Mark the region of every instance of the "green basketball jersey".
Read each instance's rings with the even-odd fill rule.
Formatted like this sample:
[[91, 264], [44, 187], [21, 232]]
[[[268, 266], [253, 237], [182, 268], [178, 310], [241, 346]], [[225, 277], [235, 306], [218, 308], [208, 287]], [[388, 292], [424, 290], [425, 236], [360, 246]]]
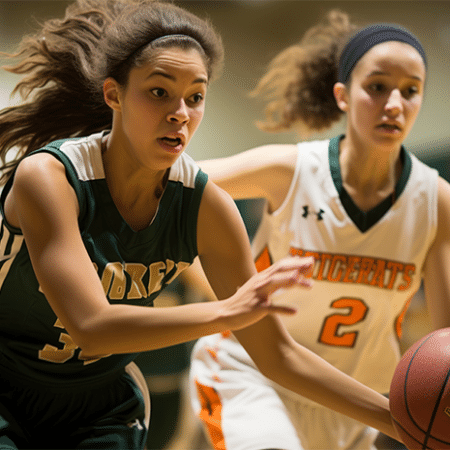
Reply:
[[[65, 165], [68, 180], [76, 191], [80, 207], [79, 226], [82, 239], [101, 280], [106, 295], [111, 304], [120, 303], [147, 306], [152, 306], [154, 298], [184, 269], [189, 266], [197, 255], [196, 228], [199, 207], [207, 177], [188, 155], [182, 154], [170, 170], [170, 175], [157, 212], [152, 222], [146, 229], [136, 232], [127, 224], [118, 211], [110, 195], [105, 178], [101, 154], [101, 144], [102, 132], [88, 137], [56, 141], [39, 150], [53, 155]], [[113, 355], [96, 360], [86, 360], [58, 319], [40, 289], [32, 267], [26, 245], [20, 230], [11, 226], [2, 218], [0, 233], [0, 366], [36, 379], [63, 382], [92, 379], [120, 369], [134, 359], [135, 354]], [[11, 186], [11, 179], [3, 190], [0, 202], [2, 217], [5, 198]]]

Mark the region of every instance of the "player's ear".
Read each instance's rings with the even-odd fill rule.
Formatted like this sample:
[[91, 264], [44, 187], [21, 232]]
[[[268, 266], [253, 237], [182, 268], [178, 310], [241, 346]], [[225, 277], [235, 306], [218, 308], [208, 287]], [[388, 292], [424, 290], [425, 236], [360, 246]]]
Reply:
[[333, 92], [337, 105], [343, 112], [347, 112], [348, 108], [348, 94], [346, 85], [340, 82], [337, 82], [333, 87]]
[[121, 87], [114, 78], [109, 77], [104, 81], [103, 86], [103, 91], [104, 99], [106, 103], [112, 110], [117, 111], [121, 111]]

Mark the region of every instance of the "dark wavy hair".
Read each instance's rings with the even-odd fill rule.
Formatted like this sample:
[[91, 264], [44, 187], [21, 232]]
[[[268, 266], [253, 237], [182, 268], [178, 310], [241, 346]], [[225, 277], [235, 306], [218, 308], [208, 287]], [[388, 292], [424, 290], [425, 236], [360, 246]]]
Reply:
[[296, 128], [300, 135], [307, 135], [314, 131], [321, 131], [329, 128], [340, 119], [343, 113], [336, 104], [333, 93], [333, 87], [337, 80], [339, 56], [349, 37], [359, 28], [352, 24], [347, 14], [338, 10], [331, 10], [321, 22], [307, 31], [299, 43], [286, 48], [271, 61], [267, 70], [250, 95], [266, 100], [265, 113], [265, 120], [259, 121], [256, 125], [264, 131], [273, 132], [287, 131]]
[[[44, 22], [36, 34], [24, 37], [16, 53], [2, 55], [15, 61], [3, 69], [23, 76], [11, 94], [20, 93], [23, 103], [0, 110], [0, 151], [1, 171], [0, 184], [4, 184], [21, 159], [32, 151], [56, 139], [88, 135], [112, 127], [112, 112], [103, 100], [102, 87], [105, 78], [112, 77], [121, 85], [126, 86], [130, 70], [149, 60], [155, 50], [164, 47], [196, 48], [203, 57], [210, 80], [216, 77], [223, 65], [223, 48], [221, 39], [209, 22], [171, 3], [148, 0], [78, 0], [66, 9], [63, 19], [52, 19]], [[14, 153], [14, 158], [6, 158], [11, 149]]]

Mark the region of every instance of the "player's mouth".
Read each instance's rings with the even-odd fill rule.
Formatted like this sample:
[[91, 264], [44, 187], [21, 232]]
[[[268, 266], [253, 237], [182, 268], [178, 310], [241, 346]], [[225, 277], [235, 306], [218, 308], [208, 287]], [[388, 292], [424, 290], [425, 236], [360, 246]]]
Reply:
[[181, 139], [179, 138], [173, 138], [163, 137], [165, 138], [161, 138], [161, 141], [165, 142], [166, 144], [170, 146], [175, 147], [181, 144]]
[[402, 132], [402, 129], [400, 125], [396, 123], [392, 122], [388, 123], [383, 123], [378, 125], [377, 128], [378, 129], [382, 130], [389, 133], [398, 133]]
[[402, 131], [402, 128], [398, 122], [382, 122], [384, 123], [380, 123], [377, 127], [388, 131]]
[[184, 148], [184, 143], [185, 141], [184, 136], [178, 133], [174, 134], [173, 134], [158, 138], [158, 141], [162, 147], [166, 150], [172, 152], [177, 153], [183, 150]]

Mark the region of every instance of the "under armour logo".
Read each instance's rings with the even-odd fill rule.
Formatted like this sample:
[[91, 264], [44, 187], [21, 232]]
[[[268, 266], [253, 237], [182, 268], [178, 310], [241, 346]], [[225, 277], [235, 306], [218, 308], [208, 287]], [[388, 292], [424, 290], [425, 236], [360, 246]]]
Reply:
[[136, 427], [140, 430], [143, 430], [143, 427], [138, 419], [136, 419], [132, 422], [127, 423], [127, 426], [130, 428]]
[[317, 216], [317, 219], [318, 221], [323, 220], [323, 215], [325, 211], [321, 209], [320, 208], [318, 212], [314, 211], [310, 211], [308, 206], [306, 205], [304, 206], [303, 207], [303, 212], [302, 217], [307, 218], [309, 214], [313, 214]]

